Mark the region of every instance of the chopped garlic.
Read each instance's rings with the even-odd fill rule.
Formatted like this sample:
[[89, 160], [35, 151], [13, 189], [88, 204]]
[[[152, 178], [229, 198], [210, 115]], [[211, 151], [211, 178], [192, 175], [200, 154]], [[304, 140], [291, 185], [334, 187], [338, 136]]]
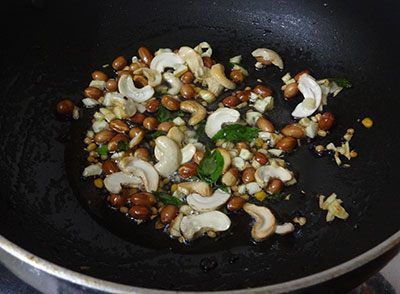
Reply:
[[327, 216], [326, 217], [326, 221], [329, 222], [333, 221], [336, 217], [342, 219], [346, 219], [350, 216], [349, 215], [346, 210], [345, 210], [341, 204], [344, 202], [340, 199], [338, 199], [336, 194], [332, 193], [325, 201], [325, 195], [320, 195], [319, 198], [319, 204], [320, 208], [324, 210], [328, 210]]

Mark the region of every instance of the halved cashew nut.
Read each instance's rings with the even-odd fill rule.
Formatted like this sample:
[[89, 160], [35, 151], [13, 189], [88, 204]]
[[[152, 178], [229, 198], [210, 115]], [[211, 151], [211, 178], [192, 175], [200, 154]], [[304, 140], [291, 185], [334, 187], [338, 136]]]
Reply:
[[214, 112], [210, 115], [208, 116], [207, 121], [205, 127], [205, 132], [209, 138], [211, 138], [221, 129], [223, 124], [234, 123], [236, 123], [240, 118], [240, 114], [237, 110], [229, 108], [219, 108]]
[[282, 70], [284, 66], [283, 63], [282, 59], [277, 52], [274, 51], [270, 49], [264, 48], [258, 48], [252, 52], [252, 56], [255, 57], [260, 57], [267, 61], [269, 61], [274, 65], [278, 67]]
[[276, 221], [275, 217], [270, 210], [266, 207], [262, 206], [258, 206], [254, 204], [248, 203], [244, 203], [243, 209], [255, 219], [255, 223], [252, 228], [251, 233], [253, 240], [260, 241], [266, 238], [275, 232], [276, 225]]
[[132, 99], [136, 102], [144, 102], [148, 100], [152, 97], [154, 93], [154, 89], [149, 85], [146, 86], [140, 89], [135, 87], [133, 79], [131, 75], [127, 74], [121, 76], [118, 82], [118, 88], [120, 93], [127, 97]]
[[203, 182], [182, 182], [177, 185], [177, 191], [184, 193], [185, 195], [189, 195], [193, 193], [197, 193], [203, 196], [208, 197], [212, 195], [212, 189], [207, 183]]
[[141, 68], [134, 71], [135, 76], [136, 75], [138, 75], [143, 74], [146, 78], [148, 82], [148, 86], [149, 85], [152, 87], [156, 87], [160, 85], [162, 81], [162, 77], [160, 72], [156, 70], [148, 68]]
[[178, 53], [181, 58], [186, 62], [190, 70], [194, 75], [197, 79], [203, 76], [205, 71], [205, 67], [202, 59], [200, 55], [200, 54], [190, 47], [184, 46], [180, 48]]
[[104, 183], [105, 187], [110, 193], [119, 194], [121, 191], [123, 186], [134, 188], [135, 186], [135, 188], [139, 187], [143, 185], [143, 182], [141, 178], [137, 176], [135, 176], [131, 174], [126, 174], [122, 172], [116, 172], [109, 175], [104, 179]]
[[183, 85], [183, 84], [180, 79], [173, 74], [168, 72], [167, 72], [163, 74], [163, 78], [170, 86], [169, 90], [168, 88], [168, 93], [172, 95], [175, 95], [179, 93], [181, 88]]
[[157, 172], [151, 164], [143, 160], [136, 158], [132, 156], [128, 156], [121, 160], [118, 164], [118, 166], [124, 173], [133, 175], [142, 178], [146, 191], [149, 192], [156, 191], [158, 188], [159, 180], [159, 176]]
[[258, 168], [255, 173], [255, 177], [257, 184], [261, 187], [266, 187], [271, 179], [273, 178], [277, 178], [281, 180], [286, 186], [292, 182], [293, 182], [294, 176], [292, 172], [280, 166], [265, 165]]
[[218, 150], [221, 154], [224, 160], [223, 171], [223, 173], [227, 172], [231, 165], [231, 157], [228, 151], [225, 149], [221, 147], [217, 147], [219, 148], [215, 148], [214, 150]]
[[211, 231], [215, 232], [224, 231], [228, 230], [231, 224], [229, 217], [223, 213], [219, 211], [204, 212], [206, 213], [188, 215], [183, 217], [180, 224], [180, 229], [185, 239], [190, 240], [200, 236], [207, 231]]
[[189, 125], [195, 125], [205, 118], [206, 114], [206, 110], [202, 105], [195, 101], [191, 100], [186, 100], [180, 103], [180, 110], [187, 112], [192, 113], [192, 115], [189, 121]]
[[196, 194], [196, 193], [188, 195], [186, 199], [189, 206], [193, 208], [195, 210], [201, 212], [211, 211], [216, 210], [218, 209], [228, 201], [230, 197], [230, 194], [219, 189], [217, 189], [213, 194], [212, 196], [208, 197], [204, 197], [199, 194]]
[[216, 64], [212, 66], [210, 71], [211, 73], [211, 75], [215, 80], [226, 88], [231, 90], [235, 89], [236, 85], [235, 83], [227, 78], [224, 71], [225, 70], [223, 65], [221, 64]]
[[307, 74], [302, 74], [299, 79], [298, 87], [299, 91], [303, 94], [304, 98], [302, 102], [298, 104], [292, 113], [292, 116], [297, 117], [306, 117], [311, 115], [320, 107], [322, 99], [322, 92], [321, 88], [318, 84], [313, 77]]
[[154, 167], [162, 177], [167, 177], [171, 175], [179, 168], [181, 161], [181, 153], [179, 148], [175, 141], [171, 139], [166, 136], [161, 136], [156, 138], [155, 142], [158, 149], [161, 155], [160, 157], [160, 161], [154, 165]]
[[185, 60], [184, 60], [178, 55], [174, 53], [170, 52], [164, 52], [155, 56], [152, 60], [150, 64], [150, 69], [156, 70], [157, 71], [161, 73], [164, 72], [165, 68], [174, 68], [174, 69], [185, 63]]
[[174, 126], [169, 131], [168, 130], [167, 137], [171, 139], [180, 147], [181, 147], [183, 142], [185, 138], [185, 136], [184, 134], [178, 127]]

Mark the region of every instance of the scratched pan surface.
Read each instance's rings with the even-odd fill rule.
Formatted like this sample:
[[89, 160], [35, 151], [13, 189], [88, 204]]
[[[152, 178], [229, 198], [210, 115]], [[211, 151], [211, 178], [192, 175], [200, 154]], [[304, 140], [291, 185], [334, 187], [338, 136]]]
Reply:
[[[394, 36], [398, 35], [399, 4], [394, 1], [353, 1], [347, 4], [330, 1], [303, 1], [295, 4], [290, 1], [197, 1], [190, 2], [130, 1], [13, 1], [3, 18], [0, 124], [1, 178], [0, 232], [3, 236], [30, 252], [63, 267], [108, 281], [148, 288], [179, 290], [225, 290], [264, 286], [303, 277], [338, 265], [374, 247], [399, 230], [398, 213], [399, 204], [397, 168], [399, 164], [398, 111], [400, 105], [396, 83], [399, 60]], [[153, 50], [167, 47], [176, 48], [182, 45], [194, 46], [202, 41], [208, 41], [214, 49], [214, 58], [226, 64], [230, 56], [241, 54], [253, 77], [261, 79], [274, 90], [276, 108], [268, 116], [279, 129], [292, 120], [289, 113], [300, 100], [287, 102], [282, 99], [280, 77], [286, 72], [294, 73], [307, 68], [317, 77], [347, 77], [354, 85], [329, 101], [326, 109], [336, 114], [337, 122], [329, 138], [315, 140], [316, 144], [338, 143], [348, 127], [356, 129], [350, 145], [360, 153], [349, 168], [338, 168], [329, 156], [317, 157], [307, 142], [287, 158], [298, 179], [298, 184], [291, 188], [291, 200], [269, 205], [280, 221], [290, 220], [295, 216], [306, 216], [307, 224], [288, 236], [273, 236], [259, 245], [250, 241], [250, 216], [232, 213], [232, 229], [215, 240], [203, 237], [188, 247], [153, 229], [153, 222], [139, 226], [106, 205], [104, 193], [95, 190], [91, 182], [83, 180], [80, 175], [86, 163], [82, 143], [90, 118], [87, 110], [78, 122], [55, 114], [55, 106], [59, 100], [68, 98], [79, 104], [83, 90], [90, 80], [90, 73], [120, 55], [133, 56], [142, 44]], [[337, 220], [330, 224], [325, 223], [325, 212], [318, 208], [318, 193], [328, 195], [333, 192], [339, 195], [351, 217], [346, 221]], [[257, 47], [273, 48], [280, 53], [285, 62], [284, 72], [280, 72], [275, 66], [255, 72], [250, 52]], [[369, 115], [375, 122], [373, 129], [365, 129], [358, 120]]]

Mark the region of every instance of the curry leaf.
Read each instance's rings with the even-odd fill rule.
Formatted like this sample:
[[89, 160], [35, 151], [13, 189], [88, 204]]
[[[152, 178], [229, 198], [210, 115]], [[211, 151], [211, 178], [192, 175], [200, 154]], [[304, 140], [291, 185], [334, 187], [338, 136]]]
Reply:
[[351, 88], [352, 86], [351, 82], [344, 78], [329, 78], [328, 80], [331, 82], [335, 82], [339, 87], [346, 88]]
[[119, 153], [121, 151], [129, 151], [129, 146], [127, 142], [123, 140], [120, 140], [118, 143], [118, 149]]
[[205, 137], [205, 130], [206, 120], [203, 120], [199, 122], [197, 126], [196, 133], [196, 137], [199, 139]]
[[170, 111], [161, 104], [158, 106], [157, 113], [157, 118], [159, 122], [171, 121], [175, 118], [184, 116], [184, 113], [181, 111], [180, 110], [176, 111]]
[[213, 141], [216, 141], [220, 139], [224, 139], [225, 141], [234, 142], [232, 143], [245, 142], [250, 142], [255, 138], [258, 136], [259, 129], [255, 128], [246, 127], [242, 125], [238, 124], [234, 124], [224, 127], [215, 134], [212, 138]]
[[271, 194], [267, 193], [267, 195], [265, 199], [271, 202], [278, 202], [285, 199], [288, 195], [288, 194], [281, 192], [279, 193], [275, 193]]
[[215, 184], [221, 175], [223, 170], [224, 162], [223, 156], [221, 154], [217, 149], [211, 152], [209, 147], [207, 145], [205, 151], [204, 156], [199, 165], [197, 171], [199, 178], [203, 181], [211, 185]]
[[100, 155], [107, 155], [108, 151], [108, 149], [107, 145], [100, 145], [96, 150], [96, 152]]
[[147, 136], [149, 139], [155, 139], [160, 136], [168, 134], [164, 131], [154, 131], [156, 132], [148, 133]]
[[179, 207], [181, 204], [182, 206], [182, 201], [178, 198], [174, 196], [167, 194], [169, 193], [158, 191], [152, 191], [153, 195], [157, 198], [157, 200], [162, 202], [166, 205], [173, 205]]

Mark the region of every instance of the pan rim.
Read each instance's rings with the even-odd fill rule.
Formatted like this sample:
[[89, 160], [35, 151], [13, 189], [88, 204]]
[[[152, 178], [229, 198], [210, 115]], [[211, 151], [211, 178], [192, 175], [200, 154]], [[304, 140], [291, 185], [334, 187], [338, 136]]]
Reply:
[[[121, 294], [132, 293], [154, 294], [157, 293], [165, 294], [180, 293], [202, 293], [193, 291], [176, 291], [145, 288], [126, 285], [113, 282], [107, 281], [70, 270], [43, 259], [33, 254], [13, 243], [0, 234], [0, 248], [10, 255], [27, 264], [50, 275], [68, 282], [96, 290]], [[323, 271], [297, 279], [281, 283], [249, 289], [228, 290], [222, 291], [215, 291], [215, 293], [222, 294], [235, 293], [233, 294], [256, 293], [262, 291], [268, 293], [284, 293], [305, 288], [319, 284], [343, 275], [357, 268], [382, 255], [400, 243], [400, 230], [376, 246], [348, 261]]]

